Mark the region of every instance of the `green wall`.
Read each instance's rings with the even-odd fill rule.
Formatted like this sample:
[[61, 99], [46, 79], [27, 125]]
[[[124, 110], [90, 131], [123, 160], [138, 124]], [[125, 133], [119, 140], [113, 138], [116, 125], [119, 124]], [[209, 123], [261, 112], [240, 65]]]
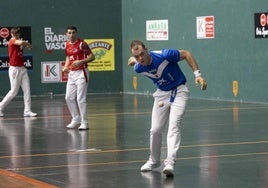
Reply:
[[[267, 12], [267, 0], [260, 0], [256, 1], [248, 0], [174, 0], [165, 1], [159, 0], [127, 0], [122, 2], [123, 49], [123, 69], [124, 91], [131, 93], [141, 93], [154, 92], [155, 88], [152, 84], [150, 80], [138, 74], [138, 87], [135, 91], [132, 86], [132, 77], [137, 75], [133, 72], [133, 68], [127, 66], [127, 60], [129, 56], [129, 45], [132, 39], [139, 39], [144, 41], [150, 49], [174, 48], [179, 49], [186, 49], [192, 52], [199, 64], [201, 70], [208, 83], [208, 87], [206, 92], [202, 92], [194, 85], [194, 77], [192, 72], [185, 61], [181, 62], [180, 64], [188, 79], [188, 85], [191, 91], [191, 97], [196, 98], [243, 101], [264, 102], [268, 102], [267, 71], [268, 56], [267, 49], [268, 39], [255, 39], [254, 31], [254, 13]], [[146, 20], [161, 20], [168, 19], [169, 25], [169, 41], [146, 41]], [[215, 22], [215, 39], [196, 39], [196, 17], [200, 16], [214, 16]], [[233, 93], [233, 79], [238, 81], [239, 92], [236, 98]]]
[[[88, 93], [106, 93], [121, 92], [123, 87], [122, 82], [122, 65], [121, 67], [122, 58], [121, 51], [122, 51], [121, 6], [121, 0], [81, 0], [77, 1], [63, 0], [9, 0], [1, 2], [0, 27], [7, 26], [30, 26], [32, 35], [31, 34], [33, 48], [30, 53], [33, 55], [33, 70], [29, 72], [31, 84], [31, 91], [32, 95], [45, 95], [49, 92], [52, 92], [56, 94], [65, 94], [65, 83], [41, 83], [41, 62], [48, 61], [65, 61], [65, 54], [63, 50], [55, 50], [50, 54], [45, 53], [44, 30], [45, 27], [50, 27], [65, 34], [66, 30], [65, 30], [68, 25], [77, 25], [79, 37], [87, 39], [114, 39], [115, 45], [115, 71], [99, 71], [90, 73], [90, 83], [88, 89]], [[10, 88], [8, 74], [7, 72], [0, 71], [0, 96], [4, 96]], [[3, 48], [0, 48], [0, 55], [7, 55], [7, 49]], [[19, 96], [23, 93], [20, 91]], [[28, 52], [26, 49], [24, 53]]]
[[[60, 61], [65, 59], [64, 50], [56, 50], [49, 54], [45, 54], [44, 33], [44, 27], [51, 27], [65, 33], [66, 26], [72, 24], [78, 27], [80, 37], [89, 39], [114, 38], [115, 42], [115, 71], [109, 71], [91, 72], [91, 81], [88, 89], [88, 93], [152, 93], [155, 89], [150, 80], [133, 72], [133, 68], [127, 66], [127, 60], [130, 54], [129, 49], [130, 42], [134, 39], [139, 39], [144, 41], [150, 49], [174, 48], [190, 50], [198, 61], [201, 70], [208, 83], [208, 88], [206, 92], [202, 92], [194, 83], [194, 77], [192, 72], [185, 61], [179, 62], [188, 79], [188, 85], [191, 91], [191, 97], [196, 98], [260, 102], [268, 103], [268, 93], [266, 71], [268, 55], [267, 50], [267, 39], [255, 39], [254, 34], [254, 13], [267, 12], [267, 0], [254, 1], [250, 0], [171, 0], [166, 1], [158, 0], [85, 0], [74, 1], [52, 0], [30, 0], [24, 1], [11, 0], [2, 2], [0, 18], [2, 26], [30, 26], [32, 31], [33, 57], [34, 69], [30, 73], [32, 95], [44, 95], [50, 92], [61, 94], [65, 94], [65, 83], [57, 83], [45, 84], [41, 83], [41, 61]], [[167, 19], [169, 23], [169, 41], [146, 41], [146, 20], [160, 20]], [[196, 39], [196, 18], [200, 16], [215, 16], [215, 39]], [[9, 81], [7, 72], [0, 72], [0, 96], [4, 96], [9, 91]], [[232, 84], [234, 80], [238, 80], [239, 90], [238, 96], [234, 96], [232, 90]], [[133, 75], [138, 77], [138, 88], [134, 90], [132, 84]], [[0, 48], [0, 55], [7, 54], [7, 49]]]

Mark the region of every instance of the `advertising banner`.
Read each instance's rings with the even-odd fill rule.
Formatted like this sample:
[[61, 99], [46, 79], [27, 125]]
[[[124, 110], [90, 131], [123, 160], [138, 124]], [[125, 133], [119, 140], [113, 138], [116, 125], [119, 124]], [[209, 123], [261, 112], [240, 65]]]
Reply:
[[89, 46], [95, 56], [95, 60], [89, 63], [88, 62], [88, 67], [89, 71], [114, 71], [115, 69], [115, 64], [114, 39], [85, 39], [85, 41]]
[[264, 13], [255, 13], [255, 27], [254, 25], [255, 31], [255, 38], [268, 38], [268, 12]]

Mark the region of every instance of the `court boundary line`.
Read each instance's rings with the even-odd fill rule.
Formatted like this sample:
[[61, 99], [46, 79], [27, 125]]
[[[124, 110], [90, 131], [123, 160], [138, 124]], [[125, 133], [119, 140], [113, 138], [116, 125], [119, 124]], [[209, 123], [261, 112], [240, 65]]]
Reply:
[[[144, 160], [134, 160], [130, 161], [124, 161], [118, 162], [120, 161], [110, 162], [102, 162], [96, 163], [78, 164], [59, 165], [44, 166], [26, 167], [17, 168], [11, 169], [7, 169], [9, 170], [18, 171], [22, 171], [40, 169], [46, 169], [61, 168], [72, 167], [91, 166], [112, 165], [130, 164], [137, 163], [142, 163], [146, 161]], [[268, 155], [268, 152], [255, 152], [251, 153], [242, 153], [230, 154], [214, 155], [208, 156], [210, 155], [198, 156], [188, 157], [176, 158], [176, 161], [190, 160], [201, 159], [219, 158], [234, 157], [252, 156], [261, 155]]]
[[[68, 152], [48, 153], [31, 154], [19, 155], [14, 155], [0, 156], [0, 159], [19, 158], [32, 157], [43, 157], [50, 156], [69, 155], [79, 155], [83, 153], [86, 154], [93, 154], [106, 153], [121, 152], [138, 151], [149, 150], [149, 148], [147, 147], [145, 148], [137, 148], [121, 149], [103, 150], [99, 148], [87, 148], [88, 151], [72, 151]], [[268, 142], [268, 140], [262, 140], [258, 141], [254, 141], [236, 142], [223, 143], [209, 144], [201, 144], [185, 145], [181, 145], [180, 148], [185, 148], [204, 147], [224, 146], [238, 145], [242, 145], [259, 144], [267, 144]], [[165, 149], [167, 147], [161, 147], [161, 149]]]
[[[147, 111], [143, 112], [130, 112], [112, 113], [106, 113], [94, 114], [90, 113], [88, 117], [91, 118], [103, 116], [107, 116], [124, 115], [138, 115], [151, 114], [151, 111]], [[226, 108], [208, 108], [204, 109], [200, 108], [196, 109], [186, 109], [186, 111], [191, 112], [198, 112], [202, 111], [203, 112], [208, 111], [206, 112], [213, 111], [219, 111], [234, 110], [234, 107], [228, 107]], [[66, 117], [70, 117], [72, 116], [68, 114], [65, 115], [60, 115], [42, 116], [38, 116], [34, 118], [39, 119], [46, 119], [55, 118]], [[259, 106], [255, 107], [238, 107], [237, 106], [238, 110], [243, 110], [262, 109], [268, 109], [268, 106]], [[17, 120], [27, 118], [31, 118], [29, 117], [9, 117], [3, 116], [5, 117], [0, 117], [1, 120]]]

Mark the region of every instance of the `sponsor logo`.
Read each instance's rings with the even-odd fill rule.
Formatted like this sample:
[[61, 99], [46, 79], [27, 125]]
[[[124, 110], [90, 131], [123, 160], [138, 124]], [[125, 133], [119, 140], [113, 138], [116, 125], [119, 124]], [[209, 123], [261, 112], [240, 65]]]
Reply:
[[8, 37], [9, 35], [10, 34], [8, 29], [6, 28], [1, 28], [0, 31], [0, 37], [4, 38], [4, 39]]

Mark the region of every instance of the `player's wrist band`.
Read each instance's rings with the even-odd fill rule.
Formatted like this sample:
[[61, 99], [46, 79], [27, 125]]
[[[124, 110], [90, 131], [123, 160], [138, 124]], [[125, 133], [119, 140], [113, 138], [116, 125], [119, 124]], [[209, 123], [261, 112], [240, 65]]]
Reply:
[[195, 76], [196, 77], [201, 76], [201, 71], [199, 70], [197, 70], [193, 72]]

